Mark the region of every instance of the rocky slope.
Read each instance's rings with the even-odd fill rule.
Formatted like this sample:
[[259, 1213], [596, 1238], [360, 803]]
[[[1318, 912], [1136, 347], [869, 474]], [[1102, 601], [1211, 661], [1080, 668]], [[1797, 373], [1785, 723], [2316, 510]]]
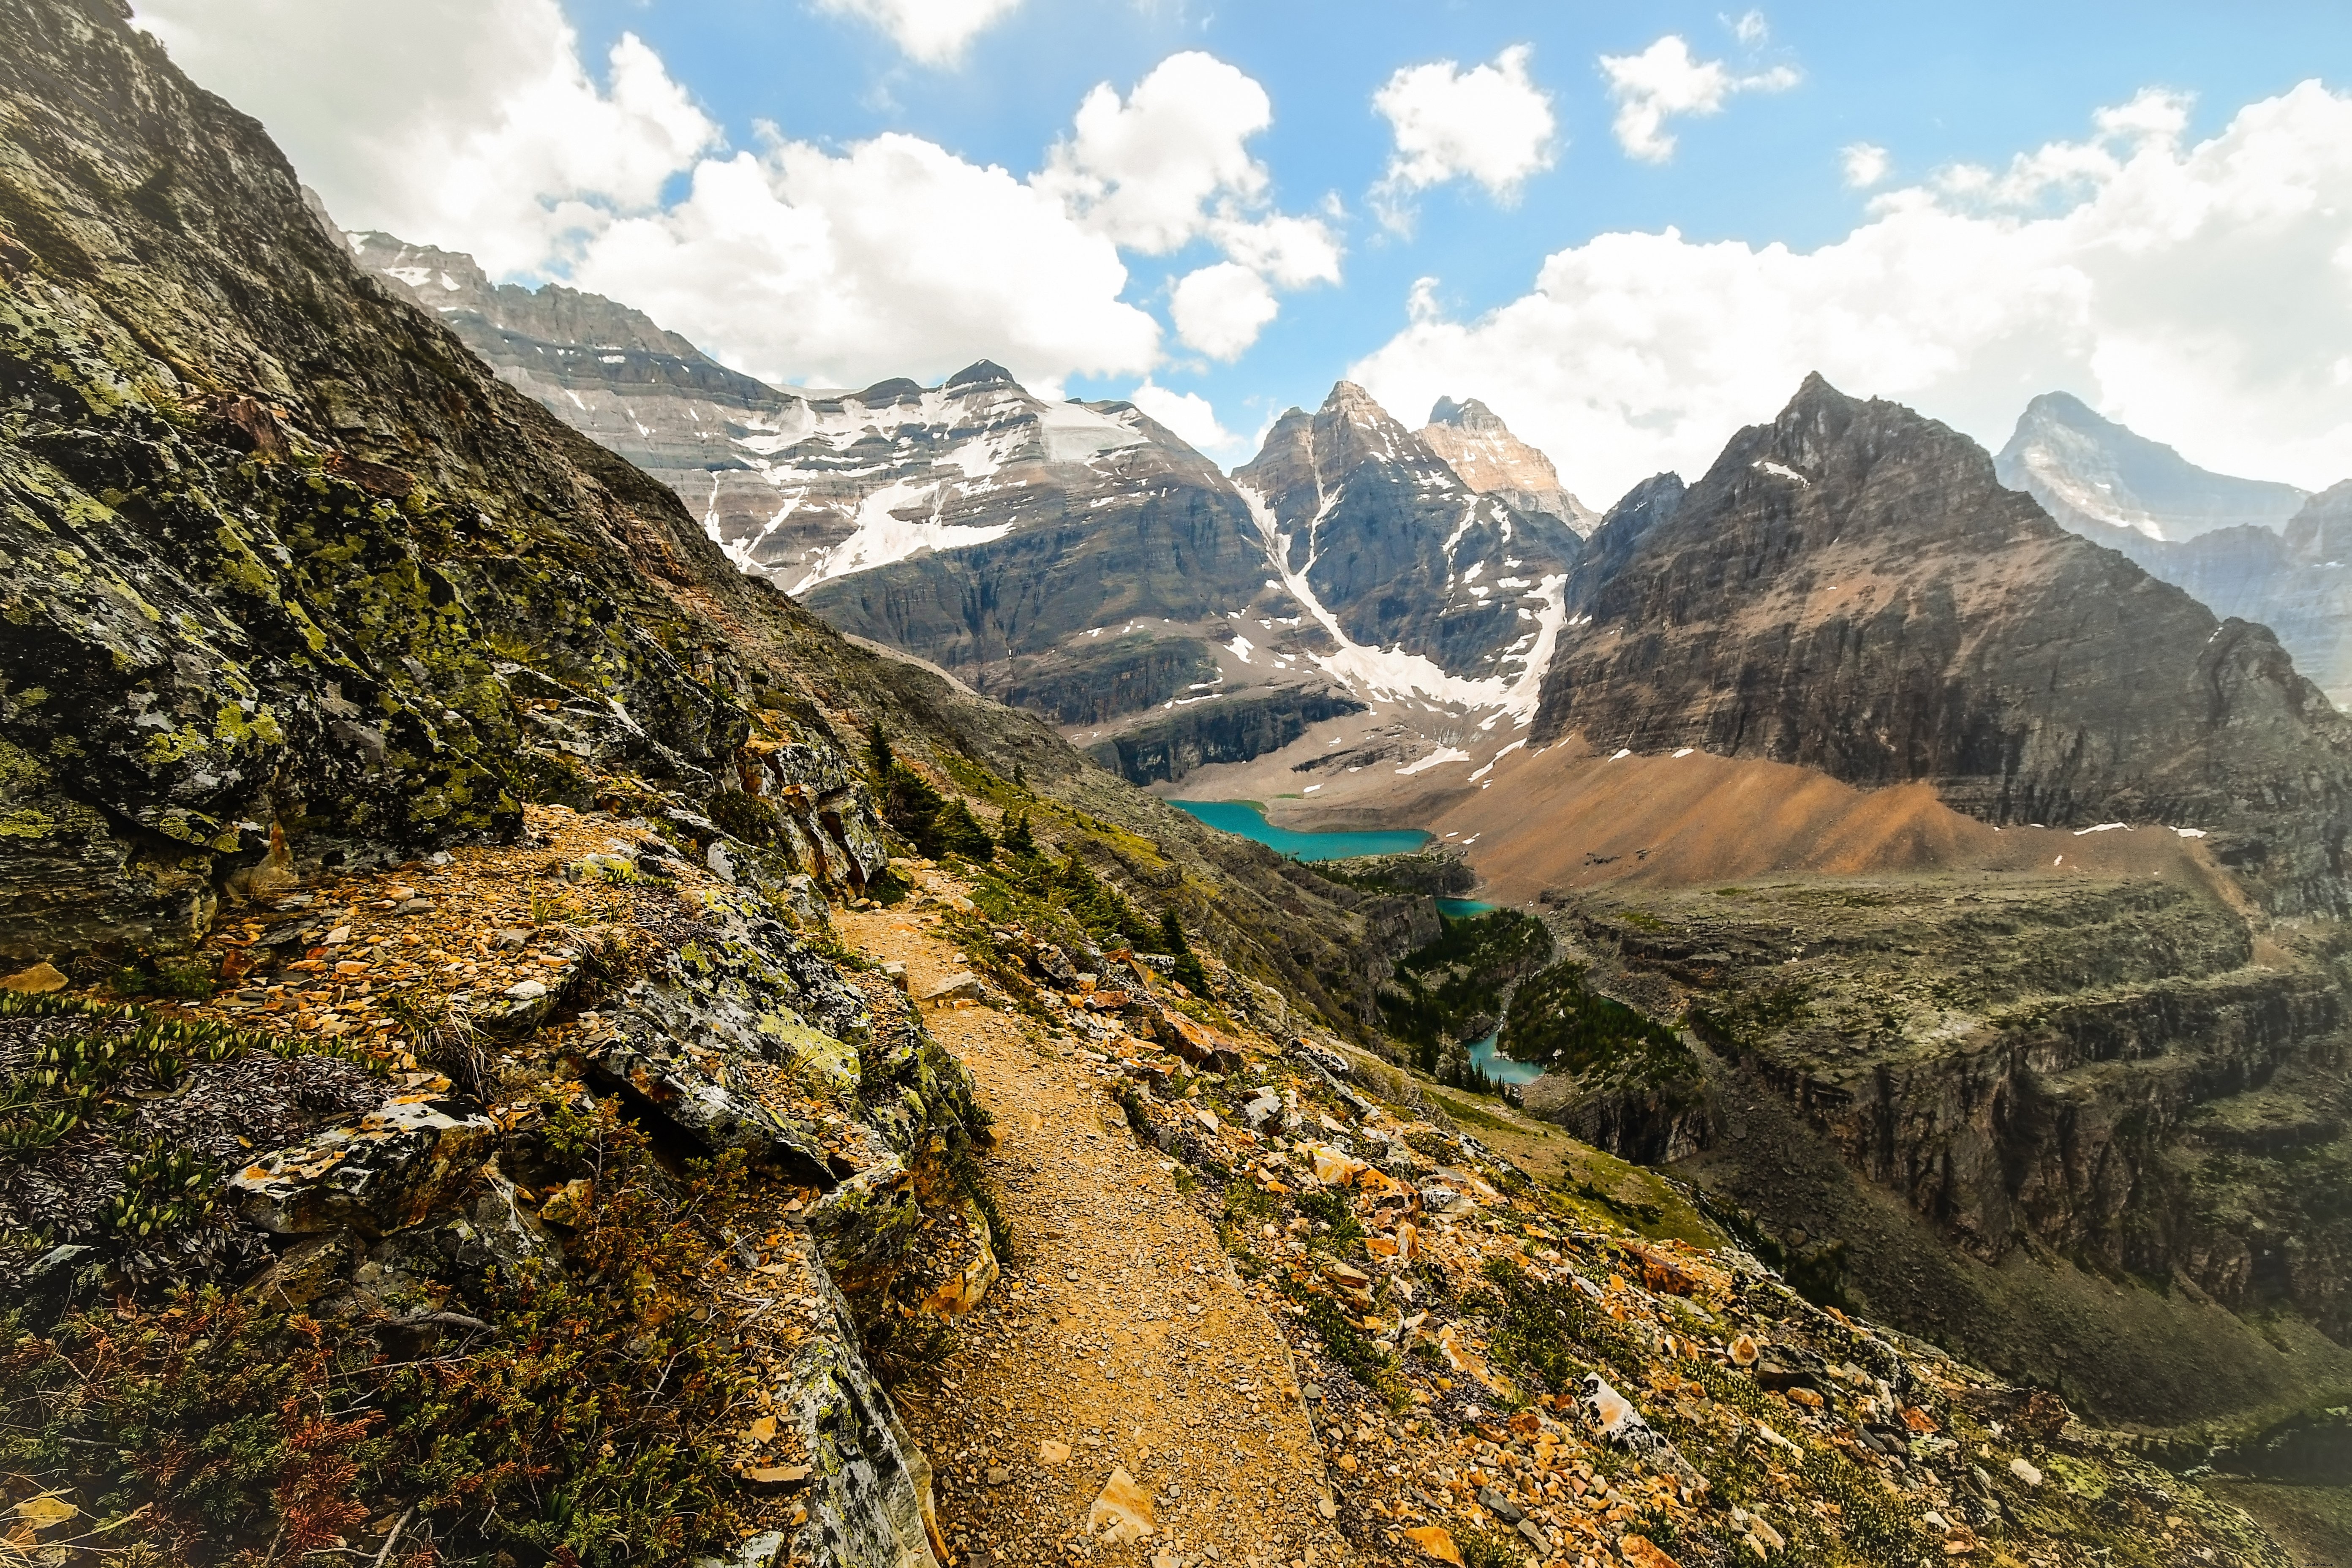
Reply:
[[1519, 440], [1503, 421], [1476, 398], [1461, 402], [1441, 397], [1419, 436], [1474, 491], [1495, 494], [1523, 511], [1540, 511], [1552, 516], [1581, 536], [1588, 536], [1601, 518], [1563, 489], [1549, 456]]
[[[825, 931], [827, 904], [895, 894], [889, 846], [971, 790], [1017, 804], [1070, 897], [1090, 909], [1175, 908], [1203, 950], [1233, 958], [1235, 1005], [1364, 1027], [1390, 945], [1411, 946], [1414, 902], [1335, 888], [1202, 828], [1088, 765], [1045, 726], [853, 646], [724, 556], [668, 490], [523, 397], [312, 220], [291, 171], [255, 122], [193, 87], [103, 0], [6, 0], [0, 29], [0, 584], [9, 604], [0, 724], [0, 945], [13, 961], [0, 1018], [0, 1263], [7, 1304], [35, 1312], [9, 1339], [9, 1399], [78, 1398], [78, 1436], [9, 1448], [9, 1503], [47, 1522], [136, 1492], [155, 1550], [178, 1562], [279, 1547], [299, 1557], [375, 1516], [383, 1553], [677, 1560], [761, 1525], [767, 1556], [899, 1564], [925, 1561], [922, 1470], [865, 1366], [874, 1336], [989, 1245], [955, 1161], [985, 1134], [961, 1069]], [[191, 1433], [299, 1407], [348, 1414], [255, 1438], [235, 1468], [142, 1472], [108, 1445], [149, 1377], [185, 1384]], [[752, 1279], [796, 1303], [742, 1337], [727, 1327]], [[467, 1347], [439, 1392], [403, 1381], [433, 1345]], [[598, 1405], [637, 1412], [601, 1447], [582, 1442]], [[546, 1415], [527, 1431], [494, 1415], [502, 1385]], [[72, 1347], [136, 1334], [104, 1375]], [[184, 1282], [229, 1292], [172, 1309], [163, 1293]], [[79, 1303], [121, 1296], [133, 1317], [79, 1315]], [[868, 740], [878, 728], [898, 760], [877, 774]]]
[[1669, 515], [1642, 525], [1618, 563], [1580, 581], [1578, 616], [1546, 678], [1537, 740], [1578, 731], [1597, 750], [1668, 751], [1684, 746], [1797, 763], [1866, 787], [1924, 779], [1955, 807], [1987, 820], [2083, 826], [2116, 819], [2200, 831], [2274, 911], [2342, 911], [2352, 890], [2341, 855], [2352, 732], [2263, 626], [2218, 619], [2186, 595], [2056, 526], [2030, 498], [2000, 487], [1985, 453], [1958, 434], [1891, 404], [1852, 400], [1813, 376], [1773, 423], [1744, 430]]
[[2126, 530], [2155, 542], [2180, 542], [2217, 530], [2242, 527], [2279, 530], [2308, 496], [2291, 485], [2219, 475], [2189, 463], [2176, 451], [2103, 417], [2069, 394], [2051, 393], [2032, 398], [1994, 465], [2001, 483], [2032, 495], [2061, 525], [2104, 542], [2112, 542], [2107, 531]]

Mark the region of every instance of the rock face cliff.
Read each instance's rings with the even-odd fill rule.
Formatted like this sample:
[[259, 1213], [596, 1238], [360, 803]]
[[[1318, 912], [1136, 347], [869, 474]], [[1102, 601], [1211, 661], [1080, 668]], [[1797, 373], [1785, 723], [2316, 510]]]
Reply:
[[1580, 611], [1546, 679], [1538, 737], [1580, 732], [1596, 747], [1654, 750], [1685, 746], [1798, 763], [1864, 786], [1926, 779], [1955, 807], [1990, 821], [2084, 826], [2117, 819], [2202, 831], [2276, 910], [2342, 910], [2352, 899], [2342, 852], [2352, 733], [2263, 626], [2217, 618], [2188, 595], [2056, 526], [2032, 499], [1999, 486], [1989, 457], [1963, 437], [1895, 405], [1850, 399], [1814, 376], [1773, 423], [1743, 430], [1668, 518], [1644, 528], [1616, 567], [1581, 586]]
[[2308, 494], [2291, 485], [2219, 475], [2189, 463], [2174, 448], [2148, 439], [2098, 415], [2068, 393], [2048, 393], [2033, 398], [1994, 462], [2000, 482], [2032, 495], [2057, 522], [2105, 542], [2105, 530], [2127, 530], [2152, 541], [2179, 542], [2222, 528], [2258, 527], [2277, 531], [2299, 510]]
[[[1215, 467], [1129, 404], [1048, 404], [1029, 395], [998, 367], [982, 363], [928, 391], [898, 383], [813, 409], [811, 429], [761, 459], [789, 502], [771, 541], [739, 549], [836, 626], [919, 654], [994, 694], [1071, 724], [1097, 725], [1232, 681], [1234, 689], [1252, 684], [1252, 669], [1237, 662], [1223, 676], [1215, 651], [1231, 616], [1286, 617], [1300, 613], [1286, 593], [1266, 586], [1264, 553], [1241, 496]], [[836, 508], [847, 531], [828, 540], [823, 509]], [[771, 555], [789, 535], [800, 553]]]
[[1549, 457], [1517, 438], [1502, 420], [1478, 400], [1439, 399], [1419, 436], [1475, 491], [1495, 494], [1523, 511], [1540, 511], [1552, 516], [1581, 536], [1588, 536], [1601, 519], [1561, 486]]
[[1581, 540], [1549, 512], [1527, 512], [1465, 482], [1423, 438], [1400, 424], [1359, 387], [1343, 381], [1314, 415], [1290, 409], [1272, 427], [1258, 455], [1234, 478], [1259, 508], [1275, 564], [1299, 596], [1312, 600], [1328, 635], [1365, 649], [1424, 661], [1445, 678], [1502, 689], [1539, 661], [1535, 649], [1561, 614], [1561, 585], [1581, 552]]

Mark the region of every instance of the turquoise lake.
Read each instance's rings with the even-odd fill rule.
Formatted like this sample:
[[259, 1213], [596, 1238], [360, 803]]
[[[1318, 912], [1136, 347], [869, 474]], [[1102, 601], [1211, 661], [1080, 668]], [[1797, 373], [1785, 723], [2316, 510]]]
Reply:
[[1300, 832], [1272, 826], [1255, 806], [1241, 802], [1202, 802], [1171, 800], [1167, 803], [1213, 827], [1257, 841], [1286, 858], [1307, 861], [1320, 861], [1363, 856], [1404, 853], [1421, 849], [1430, 841], [1432, 834], [1415, 829], [1339, 832]]
[[1453, 919], [1469, 918], [1491, 912], [1497, 907], [1491, 903], [1478, 900], [1440, 897], [1435, 900], [1441, 915]]
[[1472, 1045], [1469, 1054], [1472, 1061], [1487, 1078], [1497, 1082], [1522, 1085], [1532, 1082], [1543, 1073], [1543, 1068], [1538, 1064], [1521, 1062], [1497, 1054], [1497, 1035], [1491, 1034]]

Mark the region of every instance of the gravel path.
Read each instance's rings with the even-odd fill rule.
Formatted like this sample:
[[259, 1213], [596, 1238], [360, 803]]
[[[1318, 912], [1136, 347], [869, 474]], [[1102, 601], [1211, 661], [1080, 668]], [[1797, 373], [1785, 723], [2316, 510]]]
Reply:
[[[1079, 1560], [1180, 1565], [1355, 1563], [1359, 1560], [1324, 1517], [1321, 1458], [1280, 1333], [1235, 1282], [1214, 1230], [1178, 1192], [1172, 1164], [1136, 1144], [1110, 1092], [1117, 1077], [1031, 1020], [968, 1003], [929, 1011], [930, 1031], [971, 1069], [1002, 1141], [983, 1164], [1000, 1185], [1018, 1258], [982, 1306], [956, 1325], [953, 1352], [936, 1374], [893, 1391], [936, 1470], [941, 1530], [968, 1563], [1036, 1563]], [[903, 962], [917, 997], [965, 964], [921, 915], [887, 911], [837, 916], [844, 937], [877, 960]], [[1086, 1531], [1091, 1506], [1119, 1468], [1149, 1496], [1153, 1533], [1139, 1542], [1112, 1544]]]

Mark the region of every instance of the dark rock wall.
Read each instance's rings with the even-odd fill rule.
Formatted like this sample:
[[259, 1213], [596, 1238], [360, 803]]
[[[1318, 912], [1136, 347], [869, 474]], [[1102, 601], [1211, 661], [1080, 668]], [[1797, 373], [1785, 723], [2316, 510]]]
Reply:
[[2217, 619], [2188, 595], [2057, 527], [2029, 498], [1999, 487], [1984, 451], [1953, 431], [1892, 404], [1848, 399], [1814, 376], [1773, 424], [1744, 430], [1669, 518], [1645, 529], [1618, 568], [1581, 592], [1591, 621], [1564, 634], [1534, 731], [1538, 742], [1576, 731], [1600, 748], [1694, 748], [1807, 765], [1862, 786], [1928, 779], [1953, 806], [1991, 821], [2085, 825], [2115, 818], [2204, 827], [2275, 909], [2336, 910], [2352, 904], [2342, 852], [2352, 731], [2263, 626]]
[[1344, 713], [1364, 711], [1364, 705], [1336, 694], [1318, 691], [1291, 691], [1202, 704], [1140, 725], [1088, 748], [1096, 759], [1138, 785], [1173, 781], [1203, 765], [1247, 761], [1292, 742], [1310, 725]]

